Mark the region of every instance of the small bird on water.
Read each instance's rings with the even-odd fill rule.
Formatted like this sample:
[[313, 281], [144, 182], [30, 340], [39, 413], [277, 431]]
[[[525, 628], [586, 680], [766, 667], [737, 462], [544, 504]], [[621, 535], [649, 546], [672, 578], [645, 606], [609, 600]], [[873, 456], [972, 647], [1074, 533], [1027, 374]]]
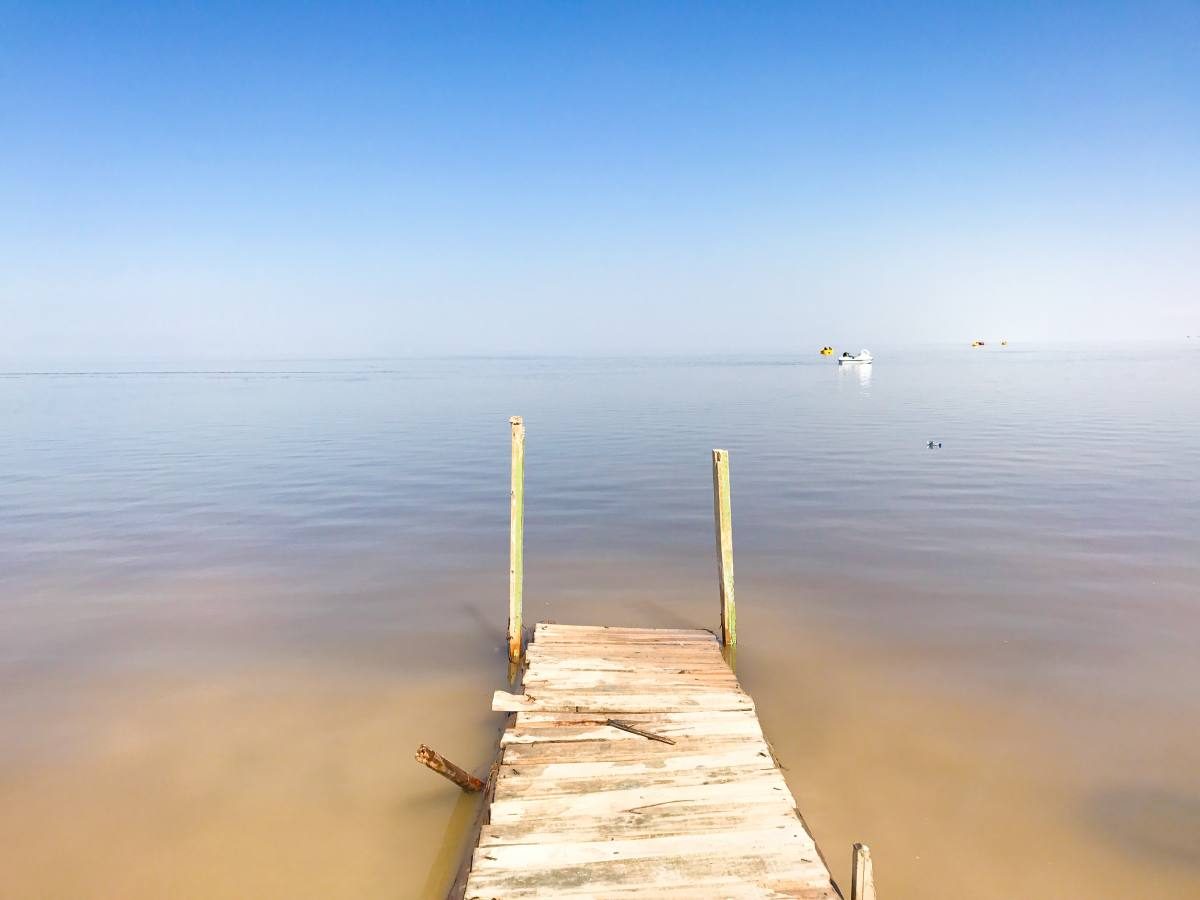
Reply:
[[931, 440], [927, 442], [927, 446], [929, 449], [940, 448], [942, 447], [942, 442], [939, 441], [937, 442]]

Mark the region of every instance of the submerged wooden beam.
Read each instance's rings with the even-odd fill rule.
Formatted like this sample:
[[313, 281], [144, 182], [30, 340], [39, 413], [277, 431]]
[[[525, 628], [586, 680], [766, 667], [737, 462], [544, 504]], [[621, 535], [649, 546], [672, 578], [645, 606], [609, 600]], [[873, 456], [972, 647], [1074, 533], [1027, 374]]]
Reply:
[[525, 432], [522, 416], [510, 417], [511, 435], [510, 543], [509, 611], [507, 635], [509, 658], [512, 662], [519, 660], [522, 654], [523, 553], [524, 448]]
[[854, 843], [852, 854], [852, 873], [851, 900], [876, 900], [876, 895], [873, 874], [873, 867], [869, 847], [861, 843]]
[[464, 792], [478, 792], [484, 789], [485, 783], [448, 760], [426, 745], [421, 744], [415, 754], [415, 759], [432, 770], [458, 785]]
[[714, 514], [721, 609], [722, 639], [726, 646], [736, 645], [736, 619], [730, 489], [729, 470], [729, 453], [725, 450], [715, 448], [712, 452], [713, 468]]

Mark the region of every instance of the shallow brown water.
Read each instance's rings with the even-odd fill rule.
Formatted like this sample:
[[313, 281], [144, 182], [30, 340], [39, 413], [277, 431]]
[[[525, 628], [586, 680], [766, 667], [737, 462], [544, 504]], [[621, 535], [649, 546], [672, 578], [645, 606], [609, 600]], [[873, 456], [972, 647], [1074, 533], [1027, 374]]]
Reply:
[[0, 409], [15, 426], [0, 447], [0, 602], [0, 846], [7, 847], [1, 897], [437, 897], [446, 887], [474, 806], [410, 759], [421, 741], [466, 765], [486, 769], [500, 719], [487, 710], [491, 691], [504, 685], [507, 415], [521, 411], [528, 422], [527, 619], [714, 627], [717, 620], [707, 450], [732, 449], [740, 646], [737, 663], [804, 813], [839, 880], [845, 881], [851, 841], [871, 843], [881, 892], [887, 898], [1200, 896], [1200, 509], [1196, 358], [1185, 349], [1098, 348], [955, 357], [952, 372], [914, 351], [885, 352], [869, 377], [786, 360], [462, 361], [240, 365], [241, 373], [29, 375], [0, 378]]

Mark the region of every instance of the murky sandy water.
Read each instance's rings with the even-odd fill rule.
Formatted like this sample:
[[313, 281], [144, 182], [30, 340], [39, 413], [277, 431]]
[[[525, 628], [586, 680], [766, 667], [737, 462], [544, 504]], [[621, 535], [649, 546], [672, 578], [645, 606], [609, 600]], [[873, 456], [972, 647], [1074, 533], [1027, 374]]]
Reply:
[[505, 360], [236, 364], [219, 373], [163, 364], [129, 372], [0, 376], [0, 605], [0, 847], [0, 898], [437, 897], [446, 886], [474, 807], [410, 759], [421, 741], [466, 765], [486, 769], [499, 721], [488, 709], [491, 690], [504, 684], [508, 415], [521, 412], [528, 422], [527, 619], [714, 627], [717, 621], [708, 449], [731, 450], [741, 647], [737, 662], [808, 821], [840, 880], [853, 840], [871, 843], [882, 895], [896, 898], [1200, 896], [1200, 352], [1188, 348], [1011, 349], [1006, 352], [887, 350], [870, 373], [841, 371], [818, 360]]

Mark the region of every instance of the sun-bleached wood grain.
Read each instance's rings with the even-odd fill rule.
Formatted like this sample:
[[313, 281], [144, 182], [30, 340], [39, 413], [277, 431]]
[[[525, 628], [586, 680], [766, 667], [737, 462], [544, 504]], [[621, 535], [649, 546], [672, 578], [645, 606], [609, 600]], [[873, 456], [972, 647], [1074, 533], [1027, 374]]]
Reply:
[[524, 481], [525, 431], [522, 416], [510, 417], [511, 442], [510, 527], [509, 615], [507, 629], [507, 637], [510, 662], [515, 662], [520, 659], [522, 648], [523, 585]]

